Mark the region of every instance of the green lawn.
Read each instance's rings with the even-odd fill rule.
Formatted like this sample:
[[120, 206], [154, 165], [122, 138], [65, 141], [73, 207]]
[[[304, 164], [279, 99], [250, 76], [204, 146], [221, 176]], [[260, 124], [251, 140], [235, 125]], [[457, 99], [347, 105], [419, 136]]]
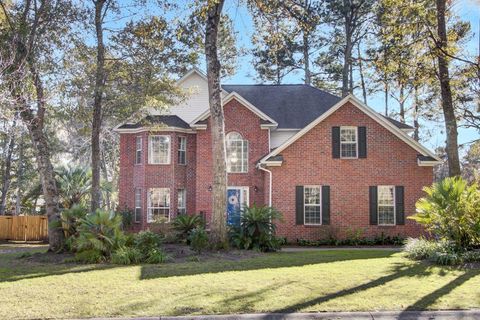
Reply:
[[19, 253], [0, 254], [0, 319], [21, 318], [65, 318], [103, 316], [143, 316], [264, 312], [376, 310], [480, 308], [480, 270], [465, 270], [432, 266], [407, 260], [398, 252], [378, 250], [355, 251], [351, 250], [324, 251], [270, 254], [238, 261], [191, 262], [176, 264], [130, 266], [55, 264], [32, 262], [18, 258]]

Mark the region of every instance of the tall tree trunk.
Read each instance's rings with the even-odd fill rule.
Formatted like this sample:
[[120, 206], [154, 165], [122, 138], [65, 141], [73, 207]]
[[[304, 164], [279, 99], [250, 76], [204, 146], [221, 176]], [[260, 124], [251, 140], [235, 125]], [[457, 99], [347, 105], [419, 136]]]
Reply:
[[304, 68], [304, 83], [310, 86], [311, 82], [310, 59], [309, 54], [309, 34], [305, 31], [303, 31], [303, 48]]
[[20, 215], [21, 213], [21, 202], [23, 190], [24, 170], [24, 142], [22, 138], [20, 138], [19, 149], [19, 154], [17, 174], [17, 185], [16, 198], [15, 215]]
[[415, 85], [414, 90], [414, 112], [413, 116], [414, 128], [414, 140], [418, 142], [419, 140], [419, 123], [418, 119], [419, 111], [419, 100], [418, 85]]
[[399, 92], [400, 90], [399, 99], [399, 109], [400, 107], [399, 113], [401, 122], [405, 123], [405, 101], [404, 84], [400, 82], [399, 87], [400, 87]]
[[442, 106], [444, 115], [446, 131], [446, 149], [448, 158], [449, 176], [458, 176], [461, 174], [460, 167], [457, 136], [458, 136], [456, 119], [453, 104], [448, 65], [447, 57], [442, 53], [448, 50], [447, 34], [445, 17], [446, 13], [446, 0], [436, 0], [437, 18], [437, 24], [438, 40], [437, 44], [441, 50], [438, 50], [438, 66], [442, 100]]
[[388, 106], [388, 98], [389, 90], [388, 83], [385, 79], [384, 86], [384, 94], [385, 110], [385, 116], [388, 116], [389, 111]]
[[[15, 134], [16, 133], [12, 132], [8, 145], [7, 154], [6, 152], [5, 162], [2, 179], [2, 184], [0, 200], [0, 215], [3, 215], [5, 213], [6, 205], [7, 194], [10, 187], [11, 178], [11, 174], [12, 158], [14, 150], [15, 142]], [[15, 122], [13, 122], [12, 130], [15, 131]]]
[[[102, 159], [101, 166], [103, 178], [105, 182], [108, 182], [108, 174], [106, 162], [105, 154], [104, 150], [102, 150], [101, 155], [102, 155]], [[105, 193], [105, 205], [107, 209], [107, 210], [111, 210], [111, 199], [110, 190], [106, 190]]]
[[91, 192], [91, 210], [94, 211], [100, 207], [101, 199], [100, 178], [101, 164], [100, 135], [102, 123], [102, 101], [104, 89], [105, 77], [104, 65], [105, 61], [105, 50], [103, 40], [103, 11], [105, 0], [94, 0], [95, 8], [95, 23], [97, 46], [96, 73], [95, 77], [94, 100], [92, 126], [91, 149], [92, 183]]
[[367, 95], [365, 79], [363, 71], [363, 65], [360, 48], [360, 44], [358, 44], [357, 47], [358, 59], [359, 71], [361, 83], [363, 99], [364, 103], [367, 104]]
[[223, 246], [227, 244], [226, 207], [226, 188], [227, 184], [226, 163], [225, 135], [224, 128], [224, 115], [221, 100], [220, 71], [221, 67], [217, 52], [217, 40], [219, 23], [224, 1], [225, 0], [208, 0], [205, 41], [205, 45], [209, 99], [211, 118], [212, 155], [213, 159], [212, 167], [214, 172], [212, 195], [213, 207], [210, 238], [212, 243], [218, 246]]
[[345, 27], [346, 31], [346, 44], [345, 48], [343, 65], [342, 76], [342, 97], [346, 96], [350, 93], [349, 88], [349, 78], [351, 62], [352, 48], [351, 39], [351, 35], [348, 30], [349, 28], [347, 23]]

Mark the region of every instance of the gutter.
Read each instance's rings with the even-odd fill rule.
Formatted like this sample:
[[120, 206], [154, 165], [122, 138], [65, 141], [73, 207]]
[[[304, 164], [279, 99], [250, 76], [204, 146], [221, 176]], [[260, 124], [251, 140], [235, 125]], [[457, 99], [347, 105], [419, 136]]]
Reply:
[[269, 207], [272, 207], [272, 172], [269, 170], [265, 168], [259, 163], [258, 165], [257, 163], [257, 168], [268, 173], [269, 175]]

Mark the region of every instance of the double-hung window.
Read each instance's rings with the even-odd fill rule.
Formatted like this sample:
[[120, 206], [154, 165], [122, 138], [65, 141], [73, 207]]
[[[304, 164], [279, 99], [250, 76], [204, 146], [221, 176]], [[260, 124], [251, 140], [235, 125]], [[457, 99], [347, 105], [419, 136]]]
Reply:
[[340, 129], [340, 158], [357, 158], [358, 152], [358, 134], [357, 127], [349, 127], [342, 126]]
[[149, 137], [149, 164], [170, 164], [170, 136], [166, 135], [153, 135]]
[[244, 173], [248, 172], [248, 141], [243, 139], [243, 137], [237, 132], [230, 132], [226, 137], [227, 168], [227, 173]]
[[141, 164], [142, 160], [142, 137], [138, 136], [136, 137], [135, 146], [135, 164]]
[[141, 222], [142, 212], [142, 189], [138, 188], [135, 188], [135, 202], [134, 217], [134, 221], [135, 223], [139, 223]]
[[148, 203], [147, 222], [151, 223], [152, 222], [170, 221], [170, 188], [150, 188], [148, 191]]
[[378, 214], [378, 225], [395, 225], [396, 221], [395, 220], [395, 186], [378, 186], [377, 190], [378, 194], [378, 206], [377, 210]]
[[177, 214], [186, 214], [186, 190], [184, 189], [178, 189], [177, 191], [178, 201], [177, 210]]
[[321, 186], [304, 186], [304, 225], [321, 225], [322, 220], [321, 213]]
[[186, 164], [186, 141], [187, 143], [186, 137], [178, 137], [178, 163], [184, 165]]

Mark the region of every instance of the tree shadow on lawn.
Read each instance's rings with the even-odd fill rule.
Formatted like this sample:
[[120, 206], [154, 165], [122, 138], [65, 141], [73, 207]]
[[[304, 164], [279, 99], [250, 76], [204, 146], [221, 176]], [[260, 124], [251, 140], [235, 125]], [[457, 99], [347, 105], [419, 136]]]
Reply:
[[334, 262], [367, 259], [386, 258], [398, 253], [390, 250], [380, 251], [382, 250], [365, 250], [357, 251], [334, 250], [330, 251], [319, 251], [287, 253], [286, 252], [272, 253], [265, 254], [259, 257], [243, 259], [236, 261], [229, 261], [220, 259], [203, 262], [193, 262], [157, 265], [143, 265], [141, 269], [141, 274], [140, 278], [143, 280], [179, 276], [188, 276], [201, 274], [216, 273], [232, 271], [244, 271], [266, 269], [292, 267]]
[[[275, 310], [274, 313], [289, 313], [294, 312], [339, 298], [358, 293], [359, 291], [363, 291], [383, 285], [387, 283], [403, 277], [420, 277], [427, 276], [432, 274], [432, 266], [423, 262], [419, 262], [412, 265], [396, 264], [393, 269], [392, 273], [369, 282], [361, 284], [357, 286], [345, 289], [332, 293], [302, 302], [287, 306], [281, 309]], [[405, 311], [424, 310], [434, 303], [440, 297], [448, 293], [468, 280], [480, 274], [480, 270], [467, 270], [466, 272], [442, 287], [423, 297], [412, 305], [407, 307]], [[437, 274], [443, 276], [447, 273], [443, 271]]]

